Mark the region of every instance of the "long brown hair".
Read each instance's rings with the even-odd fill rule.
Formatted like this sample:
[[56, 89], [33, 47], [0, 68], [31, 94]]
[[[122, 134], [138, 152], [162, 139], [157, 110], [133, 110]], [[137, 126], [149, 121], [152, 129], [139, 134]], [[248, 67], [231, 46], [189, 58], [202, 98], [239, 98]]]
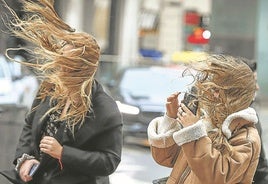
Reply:
[[[23, 3], [23, 8], [26, 15], [24, 18], [19, 18], [13, 10], [9, 8], [9, 9], [13, 16], [13, 18], [10, 22], [9, 26], [15, 35], [28, 41], [36, 46], [33, 50], [25, 49], [35, 56], [35, 63], [23, 62], [27, 65], [35, 68], [39, 77], [41, 77], [42, 82], [39, 89], [38, 98], [44, 101], [47, 96], [51, 97], [50, 103], [57, 101], [47, 112], [47, 114], [53, 111], [57, 111], [63, 109], [68, 99], [72, 102], [66, 115], [59, 119], [61, 121], [65, 120], [70, 127], [74, 128], [75, 125], [83, 122], [87, 113], [91, 110], [91, 90], [98, 64], [100, 53], [100, 49], [95, 39], [90, 35], [86, 33], [78, 33], [61, 19], [54, 10], [53, 4], [53, 0], [38, 0], [37, 2], [33, 2], [25, 0]], [[64, 52], [65, 45], [70, 45], [72, 48]]]

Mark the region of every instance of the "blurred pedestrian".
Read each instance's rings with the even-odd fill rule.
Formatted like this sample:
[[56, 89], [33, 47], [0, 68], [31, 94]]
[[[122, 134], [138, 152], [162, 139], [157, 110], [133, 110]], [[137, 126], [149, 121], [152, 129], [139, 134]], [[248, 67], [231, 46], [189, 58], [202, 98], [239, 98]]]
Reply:
[[[148, 128], [148, 136], [151, 147], [152, 155], [156, 162], [164, 166], [173, 168], [171, 173], [167, 180], [166, 184], [176, 184], [180, 183], [189, 184], [226, 184], [243, 183], [248, 184], [252, 183], [254, 174], [257, 167], [261, 146], [259, 134], [255, 126], [258, 120], [255, 110], [250, 105], [255, 96], [256, 88], [256, 82], [253, 73], [248, 66], [244, 63], [242, 58], [235, 58], [230, 56], [218, 55], [212, 55], [202, 62], [194, 63], [191, 68], [198, 72], [194, 75], [195, 81], [192, 85], [194, 93], [190, 94], [195, 97], [191, 103], [179, 103], [178, 98], [180, 92], [172, 94], [167, 98], [166, 109], [166, 114], [151, 121]], [[188, 107], [192, 104], [196, 104], [197, 108], [196, 116]]]
[[[33, 103], [31, 110], [26, 117], [24, 126], [17, 147], [14, 160], [15, 168], [10, 171], [5, 171], [1, 172], [7, 179], [16, 184], [21, 183], [28, 182], [32, 184], [41, 184], [45, 183], [54, 184], [94, 184], [98, 183], [109, 184], [108, 176], [114, 172], [121, 160], [122, 138], [122, 120], [121, 115], [114, 100], [105, 93], [100, 83], [94, 78], [98, 65], [100, 53], [100, 49], [95, 39], [90, 35], [86, 33], [78, 33], [59, 18], [53, 7], [53, 1], [49, 0], [38, 0], [37, 2], [29, 1], [23, 1], [23, 6], [26, 16], [21, 20], [14, 11], [7, 6], [13, 15], [11, 22], [11, 29], [15, 35], [28, 41], [34, 44], [37, 47], [33, 49], [24, 49], [35, 56], [36, 63], [22, 63], [35, 69], [41, 81], [37, 96]], [[35, 165], [38, 170], [34, 173]]]
[[[261, 138], [261, 149], [259, 161], [256, 172], [254, 176], [254, 184], [267, 184], [268, 182], [268, 165], [265, 152], [263, 145], [262, 138], [262, 127], [260, 122], [259, 121], [256, 125], [256, 127], [258, 131]], [[255, 78], [256, 82], [256, 87], [258, 91], [259, 89], [259, 87], [257, 81], [257, 62], [253, 60], [244, 60], [244, 61], [251, 69], [254, 73]], [[257, 107], [259, 100], [259, 96], [256, 94], [255, 98], [252, 104], [250, 105], [252, 106], [257, 108]]]

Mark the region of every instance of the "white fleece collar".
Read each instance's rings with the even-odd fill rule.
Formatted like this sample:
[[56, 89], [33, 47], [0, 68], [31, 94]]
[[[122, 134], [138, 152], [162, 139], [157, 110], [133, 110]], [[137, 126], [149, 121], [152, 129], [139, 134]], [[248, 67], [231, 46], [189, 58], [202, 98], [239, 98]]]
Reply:
[[255, 125], [258, 121], [258, 118], [256, 112], [253, 108], [249, 107], [245, 109], [234, 113], [228, 116], [224, 121], [222, 125], [222, 131], [224, 135], [228, 138], [232, 137], [231, 136], [231, 131], [229, 127], [232, 121], [237, 118], [242, 118], [250, 122], [253, 122]]

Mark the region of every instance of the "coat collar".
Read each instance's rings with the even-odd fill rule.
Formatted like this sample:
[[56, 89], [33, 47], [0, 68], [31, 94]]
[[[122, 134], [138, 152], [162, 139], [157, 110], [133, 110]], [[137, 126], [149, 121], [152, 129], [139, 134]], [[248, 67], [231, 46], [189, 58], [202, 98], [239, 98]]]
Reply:
[[[74, 136], [69, 128], [67, 128], [65, 124], [62, 124], [55, 135], [55, 137], [58, 141], [59, 143], [63, 144], [74, 143], [78, 145], [83, 144], [88, 138], [89, 137], [94, 135], [96, 130], [98, 130], [98, 128], [92, 128], [92, 126], [97, 126], [95, 122], [94, 124], [95, 118], [94, 113], [88, 113], [88, 115], [85, 120], [85, 121], [81, 127], [80, 128], [78, 124], [75, 128], [75, 136]], [[42, 135], [40, 134], [42, 127], [43, 129], [44, 124], [48, 119], [48, 115], [44, 116], [47, 111], [51, 108], [50, 102], [50, 98], [48, 97], [41, 103], [40, 103], [36, 110], [36, 112], [33, 121], [33, 127], [32, 132], [34, 136], [34, 140], [37, 147], [38, 146]]]
[[[237, 128], [241, 127], [246, 125], [255, 124], [258, 122], [258, 118], [256, 112], [253, 108], [249, 107], [247, 108], [242, 110], [234, 113], [228, 116], [227, 117], [222, 124], [222, 126], [221, 128], [224, 135], [229, 139], [231, 136], [233, 131], [231, 127], [233, 126]], [[207, 132], [213, 131], [212, 132], [219, 130], [209, 122], [207, 121], [203, 121], [204, 125], [205, 124]], [[245, 120], [247, 121], [239, 121], [239, 124], [236, 124], [237, 122], [233, 120], [240, 118]]]
[[232, 133], [231, 128], [230, 130], [230, 126], [232, 123], [236, 123], [232, 120], [239, 118], [241, 118], [247, 120], [240, 123], [240, 127], [241, 127], [248, 124], [256, 124], [258, 122], [258, 118], [256, 112], [253, 108], [249, 107], [245, 109], [234, 113], [228, 116], [224, 121], [222, 125], [222, 131], [227, 138], [230, 138]]
[[38, 148], [41, 137], [41, 135], [40, 133], [43, 125], [46, 120], [47, 122], [48, 116], [44, 116], [47, 111], [50, 107], [49, 102], [50, 98], [46, 98], [44, 101], [39, 104], [35, 110], [35, 115], [32, 122], [32, 134], [34, 135], [33, 138], [36, 145], [37, 150]]

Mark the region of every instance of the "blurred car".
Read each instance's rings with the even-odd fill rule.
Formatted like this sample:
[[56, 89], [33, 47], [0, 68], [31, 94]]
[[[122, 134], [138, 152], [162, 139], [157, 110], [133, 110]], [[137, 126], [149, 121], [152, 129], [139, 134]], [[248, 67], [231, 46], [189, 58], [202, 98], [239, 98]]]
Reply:
[[35, 94], [38, 88], [38, 82], [35, 76], [29, 75], [22, 75], [20, 71], [20, 64], [15, 62], [8, 62], [4, 56], [0, 54], [0, 105], [18, 105], [25, 106], [28, 108], [30, 107], [32, 102], [35, 97]]
[[187, 86], [193, 82], [193, 78], [189, 76], [182, 77], [182, 74], [185, 70], [185, 66], [179, 65], [175, 67], [152, 66], [138, 67], [129, 67], [120, 72], [116, 80], [111, 82], [108, 86], [111, 96], [115, 99], [122, 114], [124, 123], [123, 127], [124, 141], [143, 145], [148, 147], [147, 129], [149, 123], [154, 117], [162, 116], [165, 112], [165, 103], [168, 96], [173, 93], [179, 91], [183, 92], [187, 90]]

